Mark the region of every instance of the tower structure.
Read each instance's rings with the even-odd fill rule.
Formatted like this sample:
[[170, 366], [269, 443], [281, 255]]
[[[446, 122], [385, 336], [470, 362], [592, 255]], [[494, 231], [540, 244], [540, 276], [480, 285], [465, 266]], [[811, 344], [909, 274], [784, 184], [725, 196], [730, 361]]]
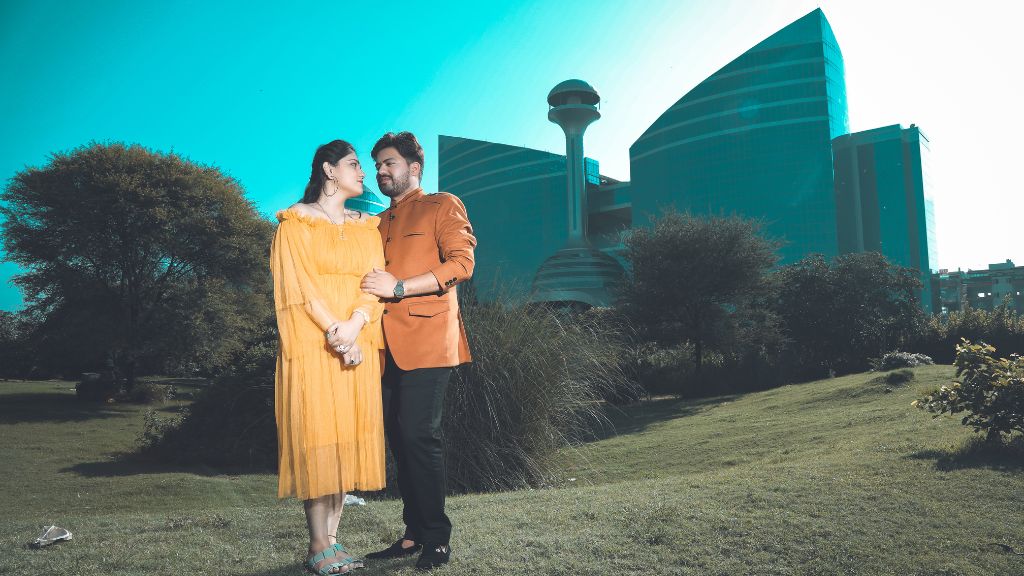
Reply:
[[587, 236], [588, 204], [584, 170], [583, 137], [587, 127], [601, 117], [598, 107], [600, 97], [594, 88], [582, 80], [573, 79], [560, 82], [548, 94], [549, 120], [562, 128], [566, 138], [566, 169], [568, 213], [568, 237], [565, 245], [542, 264], [534, 279], [531, 301], [590, 306], [606, 306], [612, 303], [611, 287], [622, 277], [622, 268], [613, 258], [591, 246]]

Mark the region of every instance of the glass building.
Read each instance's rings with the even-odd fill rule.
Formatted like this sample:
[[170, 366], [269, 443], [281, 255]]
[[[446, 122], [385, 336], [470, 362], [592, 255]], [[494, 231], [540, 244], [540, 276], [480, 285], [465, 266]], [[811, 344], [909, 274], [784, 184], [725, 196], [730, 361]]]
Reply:
[[927, 176], [928, 138], [915, 126], [904, 129], [898, 124], [836, 137], [833, 143], [835, 163], [836, 197], [842, 213], [851, 217], [839, 219], [840, 252], [881, 252], [891, 263], [920, 270], [923, 288], [922, 303], [927, 310], [932, 308], [932, 288], [930, 279], [937, 263], [933, 204]]
[[[439, 189], [456, 195], [465, 203], [478, 242], [473, 282], [477, 294], [483, 297], [498, 295], [516, 298], [526, 296], [537, 271], [545, 260], [565, 245], [568, 235], [568, 213], [566, 165], [566, 156], [531, 149], [464, 138], [443, 135], [439, 137], [438, 157]], [[589, 202], [589, 235], [593, 246], [617, 258], [621, 251], [620, 232], [629, 226], [629, 204], [622, 191], [623, 184], [599, 175], [599, 163], [587, 157], [584, 162]]]
[[[629, 147], [632, 181], [622, 183], [601, 175], [596, 160], [584, 159], [589, 243], [622, 263], [622, 231], [646, 225], [668, 207], [698, 215], [737, 215], [762, 221], [766, 234], [783, 241], [779, 264], [789, 264], [815, 252], [830, 257], [850, 252], [879, 251], [893, 263], [922, 271], [922, 306], [930, 310], [936, 290], [930, 271], [936, 266], [933, 208], [928, 178], [928, 139], [915, 127], [890, 126], [849, 135], [843, 59], [831, 26], [818, 8], [775, 33], [718, 70], [675, 102]], [[564, 245], [568, 236], [565, 161], [562, 155], [464, 138], [440, 136], [439, 186], [464, 199], [479, 240], [475, 285], [485, 295], [494, 285], [516, 294], [525, 293], [543, 261]]]
[[363, 193], [359, 196], [346, 200], [345, 207], [355, 210], [359, 210], [375, 216], [390, 206], [390, 200], [379, 193], [371, 189], [364, 184], [363, 187]]
[[696, 215], [736, 215], [763, 220], [767, 234], [784, 241], [780, 261], [785, 265], [815, 251], [831, 257], [839, 253], [836, 226], [838, 216], [834, 193], [831, 139], [849, 132], [843, 62], [836, 39], [823, 13], [818, 8], [769, 37], [707, 78], [661, 115], [630, 148], [633, 225], [645, 225], [650, 215], [658, 215], [667, 206]]

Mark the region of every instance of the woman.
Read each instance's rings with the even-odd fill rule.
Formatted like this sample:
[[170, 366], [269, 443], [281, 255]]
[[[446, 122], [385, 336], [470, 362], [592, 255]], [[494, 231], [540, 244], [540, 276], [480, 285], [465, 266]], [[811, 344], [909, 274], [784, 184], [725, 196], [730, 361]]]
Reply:
[[281, 341], [276, 373], [276, 414], [279, 444], [279, 498], [294, 496], [303, 500], [310, 538], [306, 569], [321, 576], [345, 573], [364, 565], [349, 554], [336, 538], [346, 492], [353, 490], [379, 490], [385, 486], [384, 442], [380, 384], [381, 375], [380, 354], [383, 344], [380, 322], [383, 304], [359, 290], [360, 279], [374, 268], [384, 269], [383, 251], [377, 227], [379, 219], [344, 207], [345, 200], [362, 194], [364, 174], [354, 150], [349, 143], [337, 139], [317, 149], [303, 200], [276, 215], [280, 223], [271, 250], [271, 268], [274, 276], [275, 306]]

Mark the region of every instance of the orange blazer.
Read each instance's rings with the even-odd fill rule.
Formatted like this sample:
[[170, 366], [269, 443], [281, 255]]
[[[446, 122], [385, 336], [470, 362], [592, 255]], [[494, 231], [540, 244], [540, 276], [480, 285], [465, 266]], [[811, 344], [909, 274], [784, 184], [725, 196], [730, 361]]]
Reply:
[[384, 248], [385, 270], [401, 280], [429, 272], [435, 276], [441, 289], [438, 293], [407, 297], [400, 300], [386, 299], [383, 321], [385, 343], [399, 368], [406, 370], [436, 367], [453, 367], [472, 360], [459, 307], [455, 286], [471, 277], [474, 269], [474, 251], [476, 240], [464, 206], [459, 198], [449, 193], [426, 194], [418, 188], [401, 201], [378, 215], [381, 219], [378, 226]]

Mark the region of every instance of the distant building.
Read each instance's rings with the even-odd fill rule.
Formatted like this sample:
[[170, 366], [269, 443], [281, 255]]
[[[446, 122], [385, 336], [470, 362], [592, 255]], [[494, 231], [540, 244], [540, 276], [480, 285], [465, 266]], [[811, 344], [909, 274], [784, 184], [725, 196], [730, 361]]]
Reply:
[[[629, 148], [632, 181], [622, 183], [599, 174], [597, 160], [585, 159], [587, 235], [592, 246], [622, 262], [621, 231], [646, 225], [668, 207], [698, 215], [737, 215], [762, 221], [766, 234], [782, 241], [780, 264], [789, 264], [816, 252], [831, 257], [852, 252], [879, 251], [895, 264], [919, 269], [924, 287], [920, 299], [926, 311], [934, 300], [930, 274], [936, 263], [932, 204], [927, 179], [928, 140], [917, 127], [889, 126], [850, 135], [843, 58], [829, 22], [818, 8], [765, 39], [705, 79], [666, 110]], [[483, 295], [497, 283], [519, 294], [527, 292], [541, 264], [567, 243], [569, 218], [565, 156], [507, 145], [442, 135], [439, 140], [439, 188], [457, 195], [465, 201], [479, 241], [474, 283]]]
[[843, 58], [827, 20], [819, 8], [767, 38], [704, 80], [663, 113], [630, 147], [631, 182], [634, 225], [646, 225], [649, 217], [669, 206], [698, 215], [739, 215], [763, 220], [767, 233], [786, 242], [781, 251], [781, 264], [792, 263], [813, 252], [831, 257], [840, 253], [836, 235], [837, 209], [834, 193], [832, 139], [849, 132]]
[[376, 215], [386, 209], [390, 204], [390, 200], [369, 188], [364, 183], [363, 192], [360, 196], [346, 200], [345, 205], [347, 208], [357, 210], [368, 213], [372, 215]]
[[[566, 243], [569, 231], [567, 226], [569, 205], [566, 199], [566, 156], [525, 148], [442, 135], [439, 139], [439, 189], [456, 195], [464, 202], [478, 238], [473, 284], [478, 294], [484, 297], [495, 295], [524, 296], [529, 292], [534, 275], [543, 262]], [[629, 226], [629, 206], [623, 192], [623, 184], [599, 175], [597, 162], [588, 158], [584, 162], [586, 189], [589, 199], [589, 235], [594, 246], [614, 257], [620, 254], [619, 231]]]
[[933, 308], [936, 313], [947, 313], [960, 310], [966, 307], [991, 311], [1000, 305], [1006, 299], [1012, 309], [1024, 314], [1024, 266], [1015, 266], [1011, 259], [1003, 263], [990, 264], [987, 270], [950, 271], [942, 270], [932, 275], [933, 301]]
[[836, 195], [839, 213], [844, 216], [836, 220], [840, 253], [872, 251], [882, 253], [891, 263], [920, 270], [923, 288], [920, 302], [930, 311], [932, 302], [930, 276], [936, 265], [936, 250], [933, 201], [930, 194], [927, 169], [928, 140], [915, 125], [905, 129], [896, 125], [840, 136], [833, 141]]

